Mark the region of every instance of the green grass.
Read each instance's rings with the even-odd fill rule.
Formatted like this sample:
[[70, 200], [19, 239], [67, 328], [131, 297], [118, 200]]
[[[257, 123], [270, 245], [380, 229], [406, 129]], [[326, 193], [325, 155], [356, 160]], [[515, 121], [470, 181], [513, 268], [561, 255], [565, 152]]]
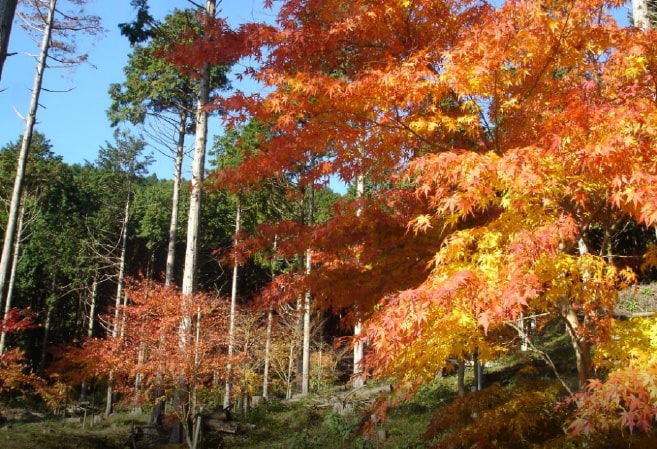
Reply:
[[[367, 408], [378, 397], [390, 394], [383, 384], [366, 389], [369, 393], [349, 391], [329, 391], [293, 401], [273, 400], [252, 410], [247, 416], [236, 419], [253, 427], [234, 435], [206, 436], [204, 448], [301, 449], [413, 449], [441, 447], [439, 442], [458, 439], [457, 432], [477, 435], [477, 419], [490, 419], [491, 414], [502, 413], [509, 424], [523, 422], [528, 404], [514, 399], [523, 394], [530, 398], [533, 391], [544, 391], [544, 386], [532, 390], [531, 385], [549, 385], [554, 376], [538, 356], [530, 352], [516, 352], [486, 367], [485, 387], [494, 383], [495, 387], [457, 399], [456, 375], [440, 377], [421, 388], [412, 399], [399, 404], [388, 412], [387, 419], [374, 427], [375, 432], [368, 434], [361, 432]], [[0, 430], [0, 448], [7, 449], [101, 449], [117, 449], [130, 433], [130, 421], [136, 417], [122, 414], [85, 429], [79, 424], [68, 424], [59, 419], [52, 419], [39, 423], [13, 423]], [[576, 380], [576, 374], [573, 370], [573, 351], [562, 324], [550, 323], [539, 330], [532, 340], [539, 349], [547, 352], [566, 380]], [[343, 416], [334, 412], [333, 405], [338, 398], [354, 405], [353, 413]], [[555, 446], [544, 445], [539, 447], [582, 448], [577, 442], [563, 440], [563, 432], [559, 429]], [[484, 409], [472, 402], [478, 397], [487, 403], [490, 410]], [[553, 408], [549, 404], [531, 412], [535, 416]], [[472, 368], [466, 371], [466, 385], [472, 384]], [[436, 434], [436, 424], [451, 418], [458, 419], [444, 426], [440, 424]], [[430, 427], [432, 442], [426, 442], [423, 437]], [[469, 408], [477, 409], [479, 418], [471, 418]], [[638, 439], [632, 447], [643, 448]], [[144, 415], [137, 418], [143, 422], [148, 418]], [[589, 448], [604, 447], [590, 444]], [[546, 430], [537, 426], [537, 432]]]

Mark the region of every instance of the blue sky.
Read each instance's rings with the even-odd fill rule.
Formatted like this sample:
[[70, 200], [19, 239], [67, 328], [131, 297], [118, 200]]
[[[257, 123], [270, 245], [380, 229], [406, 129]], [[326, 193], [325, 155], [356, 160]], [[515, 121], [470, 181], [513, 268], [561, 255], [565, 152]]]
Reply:
[[[43, 87], [51, 91], [68, 91], [63, 93], [43, 92], [40, 99], [41, 107], [37, 114], [37, 129], [49, 139], [54, 153], [62, 156], [67, 163], [95, 162], [99, 148], [108, 141], [114, 143], [113, 130], [109, 125], [106, 114], [110, 101], [107, 91], [110, 84], [124, 81], [123, 71], [130, 49], [127, 39], [120, 35], [117, 24], [133, 21], [135, 13], [128, 0], [87, 0], [89, 13], [101, 16], [106, 33], [98, 39], [80, 41], [79, 50], [89, 53], [90, 64], [80, 65], [72, 72], [67, 69], [50, 69], [45, 71]], [[38, 54], [38, 45], [29, 39], [21, 28], [14, 23], [8, 51], [18, 53], [5, 61], [0, 86], [0, 147], [17, 140], [24, 130], [23, 116], [27, 113], [37, 60], [31, 55]], [[262, 9], [262, 0], [224, 0], [219, 7], [232, 26], [252, 20], [273, 20], [274, 12]], [[150, 0], [151, 14], [159, 20], [175, 8], [192, 7], [187, 0]], [[173, 162], [157, 152], [153, 153], [157, 161], [150, 169], [161, 178], [170, 178], [173, 171]], [[210, 134], [221, 133], [218, 117], [212, 117]], [[233, 80], [233, 86], [248, 91], [259, 88], [254, 84], [239, 84]], [[189, 178], [191, 161], [186, 161], [183, 175]]]
[[[130, 49], [128, 42], [118, 31], [117, 24], [131, 21], [136, 15], [128, 0], [88, 0], [88, 12], [102, 17], [106, 34], [99, 39], [82, 41], [79, 49], [90, 54], [90, 64], [80, 65], [72, 72], [60, 69], [46, 70], [43, 87], [51, 91], [72, 91], [61, 93], [43, 92], [40, 102], [42, 106], [37, 115], [37, 130], [45, 134], [52, 144], [54, 153], [61, 155], [67, 163], [81, 163], [95, 160], [100, 146], [113, 141], [113, 132], [105, 115], [111, 101], [107, 93], [109, 84], [124, 81], [123, 71]], [[38, 46], [27, 38], [22, 29], [14, 24], [8, 50], [19, 53], [8, 58], [5, 64], [0, 87], [0, 146], [16, 141], [24, 130], [24, 122], [20, 115], [25, 115], [29, 106], [30, 93], [37, 61], [29, 54], [38, 54]], [[222, 16], [227, 17], [232, 27], [251, 20], [274, 21], [274, 12], [262, 8], [262, 0], [223, 0], [220, 5]], [[150, 0], [151, 14], [159, 20], [175, 8], [187, 8], [191, 4], [186, 0]], [[150, 169], [161, 178], [170, 178], [173, 171], [173, 162], [154, 151], [157, 162]], [[257, 85], [240, 83], [233, 79], [233, 86], [247, 92], [259, 89]], [[219, 118], [212, 117], [210, 135], [221, 133]], [[618, 19], [626, 23], [627, 8], [616, 12]], [[183, 175], [189, 179], [190, 165], [189, 160], [184, 163]]]

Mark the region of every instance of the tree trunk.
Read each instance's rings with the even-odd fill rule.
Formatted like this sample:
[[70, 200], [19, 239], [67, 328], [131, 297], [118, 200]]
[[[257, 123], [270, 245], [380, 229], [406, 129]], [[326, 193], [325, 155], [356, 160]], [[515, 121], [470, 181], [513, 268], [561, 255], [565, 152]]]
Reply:
[[263, 398], [268, 399], [269, 368], [270, 367], [271, 349], [272, 326], [273, 316], [273, 310], [271, 306], [269, 307], [267, 318], [267, 326], [266, 330], [265, 351], [264, 366], [263, 381]]
[[[354, 328], [354, 338], [355, 336], [353, 355], [353, 388], [357, 389], [364, 386], [364, 380], [362, 376], [362, 368], [361, 361], [364, 355], [364, 343], [360, 336], [362, 325], [360, 318]], [[362, 199], [364, 192], [364, 175], [358, 175], [356, 182], [356, 199], [358, 200]], [[359, 218], [362, 214], [362, 209], [360, 206], [357, 210], [357, 215]]]
[[[91, 338], [93, 337], [96, 307], [99, 281], [98, 280], [98, 273], [96, 272], [93, 279], [92, 283], [90, 305], [87, 328], [87, 338]], [[80, 401], [87, 401], [87, 386], [86, 381], [83, 381], [81, 385]]]
[[11, 33], [12, 26], [16, 8], [17, 6], [17, 0], [0, 0], [0, 80], [1, 77], [5, 61], [8, 55], [8, 45]]
[[183, 109], [180, 115], [178, 134], [178, 138], [174, 169], [174, 182], [172, 198], [172, 203], [166, 267], [165, 284], [167, 287], [171, 285], [174, 279], [175, 259], [177, 236], [178, 216], [181, 181], [182, 181], [182, 167], [184, 152], [184, 147], [187, 123], [187, 111]]
[[42, 376], [46, 365], [47, 348], [49, 340], [52, 320], [52, 314], [54, 307], [54, 302], [56, 301], [55, 292], [55, 282], [53, 278], [53, 284], [51, 293], [51, 297], [48, 299], [45, 321], [43, 325], [43, 336], [41, 346], [41, 351], [38, 372]]
[[[302, 377], [301, 394], [306, 395], [309, 393], [310, 367], [310, 343], [311, 311], [311, 295], [309, 290], [307, 290], [304, 296], [303, 307], [303, 336], [302, 369]], [[306, 260], [309, 265], [311, 259], [310, 252], [308, 252]]]
[[[591, 343], [584, 334], [582, 324], [571, 304], [570, 297], [564, 296], [558, 305], [560, 316], [564, 323], [572, 345], [576, 355], [576, 364], [578, 376], [578, 386], [580, 390], [585, 387], [588, 379], [592, 377], [593, 372], [591, 350]], [[588, 253], [588, 247], [584, 239], [581, 236], [578, 242], [578, 250], [580, 258]], [[586, 271], [583, 275], [583, 282], [586, 282], [587, 278], [591, 276]]]
[[[267, 325], [265, 345], [265, 358], [264, 363], [263, 386], [263, 397], [268, 400], [268, 392], [269, 376], [271, 353], [272, 326], [273, 320], [273, 306], [270, 304], [267, 317]], [[275, 278], [275, 274], [277, 243], [277, 236], [274, 237], [271, 265], [271, 271], [270, 275], [272, 280]]]
[[290, 339], [290, 344], [288, 358], [287, 381], [286, 395], [286, 399], [291, 399], [293, 395], [293, 372], [295, 356], [294, 357], [295, 349], [295, 338]]
[[[231, 401], [231, 389], [232, 359], [234, 351], [235, 335], [235, 315], [237, 292], [238, 269], [238, 265], [235, 259], [233, 269], [231, 287], [231, 298], [229, 322], [228, 349], [228, 361], [226, 375], [225, 392], [223, 404], [224, 408], [229, 408]], [[241, 203], [238, 195], [236, 208], [235, 233], [234, 248], [237, 244], [237, 236], [240, 231], [241, 221]]]
[[125, 279], [125, 273], [127, 246], [127, 237], [131, 199], [131, 189], [129, 186], [124, 211], [124, 215], [122, 223], [121, 238], [121, 250], [119, 264], [119, 269], [115, 301], [114, 322], [112, 332], [112, 337], [124, 336], [125, 332], [121, 323], [121, 315], [120, 311], [123, 299], [123, 290]]
[[[20, 210], [18, 224], [16, 234], [16, 240], [14, 246], [14, 252], [11, 265], [9, 284], [7, 290], [3, 320], [5, 323], [7, 320], [12, 306], [13, 290], [15, 282], [17, 266], [19, 257], [21, 239], [24, 223], [25, 205], [23, 199]], [[3, 326], [3, 330], [0, 334], [0, 355], [4, 354], [6, 345], [6, 335], [5, 326]]]
[[[202, 69], [199, 84], [199, 93], [196, 112], [196, 124], [195, 147], [192, 164], [192, 173], [190, 199], [187, 234], [187, 242], [182, 287], [182, 294], [189, 295], [194, 294], [196, 287], [196, 274], [198, 255], [198, 243], [202, 197], [202, 185], [204, 177], [205, 157], [207, 142], [207, 133], [208, 113], [205, 107], [209, 104], [210, 66], [206, 61]], [[206, 18], [215, 18], [216, 0], [207, 0], [205, 14]]]
[[590, 343], [581, 332], [581, 325], [578, 317], [572, 308], [569, 301], [564, 300], [560, 306], [560, 315], [565, 324], [567, 332], [576, 355], [576, 364], [578, 376], [578, 386], [580, 390], [586, 386], [587, 381], [591, 378], [593, 373], [592, 366], [591, 347]]
[[458, 363], [457, 368], [457, 388], [459, 396], [465, 396], [465, 361], [460, 357], [457, 362]]
[[[301, 393], [306, 396], [309, 392], [310, 366], [310, 347], [311, 325], [311, 294], [310, 290], [306, 290], [303, 303], [303, 353], [302, 370], [302, 384]], [[314, 187], [311, 183], [308, 188], [308, 225], [310, 228], [313, 224], [314, 206]], [[310, 275], [312, 267], [312, 256], [310, 248], [306, 250], [305, 267], [306, 276]]]
[[87, 333], [87, 337], [89, 338], [93, 337], [95, 318], [97, 301], [98, 291], [98, 283], [99, 285], [98, 276], [97, 272], [94, 276], [92, 284], [89, 315], [88, 320]]
[[650, 28], [648, 1], [646, 0], [632, 0], [632, 17], [634, 26], [644, 31]]
[[[209, 104], [210, 66], [206, 61], [201, 71], [199, 83], [199, 92], [196, 111], [196, 124], [195, 147], [192, 164], [192, 173], [186, 249], [181, 293], [186, 296], [192, 295], [196, 290], [196, 276], [198, 256], [198, 245], [200, 226], [202, 195], [202, 186], [204, 175], [207, 134], [208, 113], [205, 107]], [[183, 310], [180, 326], [179, 345], [182, 352], [186, 351], [189, 338], [188, 334], [191, 329], [191, 316], [189, 310]], [[216, 0], [209, 0], [206, 2], [205, 15], [206, 19], [211, 19], [215, 17], [216, 7]], [[182, 393], [187, 390], [186, 380], [181, 377], [175, 395], [180, 400], [186, 396]], [[183, 412], [189, 405], [179, 403], [174, 405], [175, 412], [184, 419]], [[172, 444], [180, 442], [180, 433], [173, 430], [169, 440]], [[185, 435], [185, 439], [189, 442], [189, 435]]]
[[[114, 323], [113, 321], [111, 337], [116, 338], [123, 337], [125, 332], [124, 325], [123, 326], [120, 311], [123, 299], [123, 289], [125, 273], [126, 256], [127, 248], [127, 234], [129, 219], [129, 213], [131, 202], [131, 188], [129, 188], [124, 211], [124, 217], [122, 223], [122, 230], [121, 251], [119, 263], [119, 269], [116, 295], [115, 300]], [[106, 400], [106, 406], [105, 415], [108, 416], [112, 413], [113, 387], [112, 383], [113, 379], [112, 373], [110, 372], [107, 389]]]
[[31, 144], [33, 130], [36, 120], [36, 116], [39, 105], [39, 99], [42, 87], [43, 77], [48, 55], [57, 0], [50, 0], [48, 14], [40, 48], [40, 53], [33, 85], [29, 111], [26, 118], [26, 124], [21, 143], [17, 164], [17, 168], [10, 205], [2, 252], [0, 259], [0, 295], [4, 297], [11, 256], [11, 251], [16, 233], [20, 202], [29, 148]]

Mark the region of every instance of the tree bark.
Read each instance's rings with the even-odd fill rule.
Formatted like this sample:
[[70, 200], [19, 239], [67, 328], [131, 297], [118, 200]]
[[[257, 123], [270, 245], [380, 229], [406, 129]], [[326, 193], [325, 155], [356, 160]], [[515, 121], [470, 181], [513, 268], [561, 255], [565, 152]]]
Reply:
[[[186, 296], [194, 295], [197, 287], [196, 276], [198, 256], [198, 246], [202, 197], [202, 185], [204, 177], [205, 157], [207, 142], [207, 133], [208, 113], [205, 107], [209, 104], [210, 68], [209, 64], [205, 62], [201, 71], [196, 112], [196, 124], [195, 147], [192, 164], [192, 174], [185, 257], [181, 293]], [[185, 352], [187, 348], [191, 326], [191, 316], [189, 310], [183, 310], [179, 331], [179, 350]], [[188, 407], [188, 404], [180, 403], [188, 387], [186, 379], [181, 376], [175, 395], [180, 402], [173, 407], [180, 417], [184, 417], [181, 411]], [[216, 8], [216, 0], [207, 0], [205, 10], [205, 19], [215, 18]], [[172, 444], [180, 442], [180, 427], [175, 425], [169, 440]], [[185, 440], [189, 441], [189, 435], [185, 435]]]
[[[584, 326], [580, 323], [580, 319], [573, 308], [569, 296], [564, 296], [558, 305], [559, 309], [559, 313], [566, 327], [566, 331], [569, 336], [576, 355], [576, 364], [578, 376], [578, 386], [580, 390], [584, 388], [588, 379], [592, 377], [593, 369], [591, 351], [591, 344], [582, 330]], [[589, 250], [584, 238], [580, 237], [578, 241], [578, 251], [580, 257], [588, 254]], [[586, 271], [583, 275], [583, 282], [591, 275]]]
[[5, 61], [8, 55], [8, 45], [11, 33], [11, 31], [17, 5], [17, 0], [0, 0], [0, 80], [1, 77]]
[[21, 143], [17, 164], [17, 168], [10, 205], [2, 252], [0, 259], [0, 294], [4, 298], [11, 257], [11, 252], [16, 234], [16, 227], [18, 219], [20, 201], [27, 162], [28, 152], [30, 146], [38, 108], [44, 73], [49, 51], [55, 11], [57, 0], [50, 0], [46, 24], [41, 42], [39, 59], [37, 65], [31, 96], [29, 111], [26, 118], [26, 124]]
[[166, 286], [171, 286], [174, 278], [175, 261], [179, 207], [180, 190], [182, 178], [182, 168], [187, 122], [187, 111], [183, 109], [180, 115], [176, 153], [174, 168], [174, 182], [172, 198], [172, 203], [166, 266], [165, 283]]
[[127, 246], [127, 236], [129, 220], [129, 216], [131, 203], [131, 188], [129, 187], [124, 210], [124, 215], [122, 223], [121, 238], [121, 250], [119, 264], [119, 269], [115, 302], [114, 323], [112, 331], [112, 337], [124, 336], [125, 330], [121, 324], [121, 316], [120, 311], [123, 298], [123, 290], [125, 279], [125, 273]]
[[572, 308], [569, 301], [564, 300], [560, 306], [560, 315], [565, 324], [567, 332], [570, 338], [572, 346], [576, 355], [576, 363], [578, 378], [578, 386], [580, 390], [584, 388], [587, 382], [592, 376], [593, 372], [592, 367], [591, 346], [586, 337], [582, 335], [580, 322], [578, 317]]
[[632, 0], [632, 17], [634, 26], [644, 31], [650, 28], [648, 1], [646, 0]]
[[[362, 376], [362, 366], [361, 361], [364, 355], [364, 343], [360, 336], [362, 324], [359, 318], [354, 328], [354, 338], [355, 336], [353, 355], [353, 388], [357, 389], [364, 386], [364, 380]], [[356, 199], [359, 200], [364, 196], [364, 175], [358, 175], [356, 182]], [[362, 214], [362, 209], [360, 206], [357, 210], [357, 215], [359, 218]]]
[[[21, 237], [24, 223], [25, 206], [24, 199], [21, 205], [19, 217], [16, 234], [17, 236], [14, 245], [14, 252], [11, 265], [9, 284], [7, 290], [3, 320], [5, 324], [8, 319], [12, 304], [13, 292], [15, 281], [17, 266], [20, 250]], [[4, 354], [6, 345], [6, 334], [7, 336], [4, 325], [0, 336], [0, 355]]]
[[53, 309], [57, 300], [56, 291], [56, 280], [53, 275], [51, 286], [51, 292], [46, 304], [46, 317], [43, 326], [44, 331], [42, 341], [40, 359], [38, 367], [38, 373], [43, 376], [46, 364], [47, 349], [50, 336]]
[[[306, 395], [309, 393], [310, 370], [310, 347], [311, 325], [311, 293], [309, 289], [305, 292], [303, 303], [303, 332], [302, 367], [302, 377], [301, 394]], [[313, 226], [314, 204], [314, 187], [311, 183], [308, 187], [308, 226]], [[312, 255], [309, 247], [306, 252], [305, 263], [305, 268], [306, 276], [310, 275], [312, 268]]]
[[[231, 393], [232, 357], [234, 352], [235, 334], [235, 315], [237, 292], [238, 266], [237, 262], [235, 260], [233, 268], [231, 287], [231, 298], [229, 322], [228, 349], [228, 362], [227, 366], [224, 401], [223, 404], [224, 408], [228, 408], [230, 405]], [[241, 204], [239, 195], [237, 199], [235, 227], [235, 233], [234, 248], [237, 244], [237, 236], [240, 231], [241, 223]]]
[[269, 307], [267, 318], [266, 336], [265, 345], [265, 357], [264, 362], [263, 385], [263, 397], [268, 400], [269, 369], [270, 365], [271, 351], [272, 324], [273, 320], [273, 310], [271, 306]]
[[[91, 292], [90, 307], [87, 326], [87, 338], [91, 339], [93, 337], [95, 317], [99, 282], [98, 279], [98, 273], [96, 272], [93, 279], [92, 283]], [[86, 379], [81, 385], [80, 401], [87, 401], [87, 388]]]
[[[196, 124], [195, 147], [192, 164], [192, 173], [186, 249], [182, 288], [182, 293], [189, 296], [196, 291], [196, 275], [198, 255], [198, 241], [200, 226], [200, 218], [202, 198], [202, 185], [204, 177], [205, 157], [207, 142], [207, 133], [208, 113], [205, 107], [209, 104], [210, 67], [206, 61], [202, 69], [199, 84], [199, 92], [196, 113]], [[216, 0], [207, 0], [205, 14], [206, 18], [214, 18], [216, 10]]]

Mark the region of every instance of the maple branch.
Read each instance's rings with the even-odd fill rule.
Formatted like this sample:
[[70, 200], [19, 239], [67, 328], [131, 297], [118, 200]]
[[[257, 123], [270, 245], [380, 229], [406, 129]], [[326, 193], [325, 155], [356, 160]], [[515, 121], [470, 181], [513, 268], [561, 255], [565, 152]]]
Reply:
[[554, 59], [554, 56], [561, 46], [566, 32], [567, 25], [570, 19], [570, 16], [574, 7], [575, 0], [572, 0], [568, 9], [566, 13], [565, 20], [559, 36], [556, 43], [553, 47], [552, 54], [546, 59], [545, 63], [538, 73], [532, 85], [522, 99], [523, 101], [530, 97], [549, 66], [551, 61]]
[[531, 350], [536, 353], [546, 362], [553, 372], [559, 382], [569, 395], [573, 395], [572, 391], [560, 374], [557, 369], [555, 365], [549, 355], [544, 351], [537, 348], [533, 343], [525, 331], [518, 326], [515, 322], [511, 321], [506, 321], [505, 324], [510, 327], [517, 331], [520, 336], [526, 341]]

